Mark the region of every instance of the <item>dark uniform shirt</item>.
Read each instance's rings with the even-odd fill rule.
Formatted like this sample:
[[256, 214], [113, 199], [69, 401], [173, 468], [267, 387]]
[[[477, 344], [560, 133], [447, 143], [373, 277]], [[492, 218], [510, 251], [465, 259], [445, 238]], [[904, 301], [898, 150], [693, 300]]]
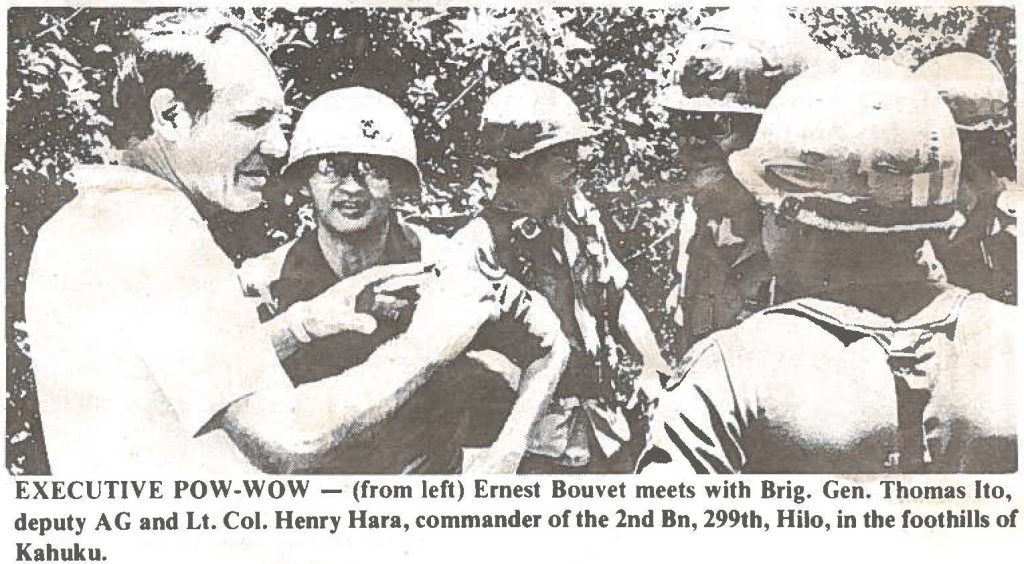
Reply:
[[959, 229], [952, 240], [941, 238], [933, 241], [936, 253], [944, 268], [949, 282], [974, 291], [983, 293], [994, 299], [1010, 304], [1016, 304], [1017, 297], [1016, 269], [1017, 263], [1016, 238], [1000, 232], [992, 233], [1000, 214], [996, 202], [1003, 183], [992, 173], [967, 163], [962, 174], [961, 189], [975, 196], [976, 202], [963, 227]]
[[732, 175], [725, 175], [713, 187], [698, 192], [694, 204], [697, 214], [695, 235], [688, 243], [680, 242], [680, 251], [689, 254], [686, 271], [678, 274], [685, 283], [682, 297], [684, 349], [715, 331], [732, 326], [751, 314], [769, 305], [768, 286], [771, 278], [767, 260], [760, 238], [761, 214], [754, 198]]
[[[325, 464], [317, 470], [323, 473], [453, 473], [461, 466], [463, 440], [468, 423], [464, 389], [459, 374], [466, 374], [461, 357], [445, 370], [440, 370], [389, 418], [364, 432], [362, 437], [335, 449]], [[369, 335], [352, 332], [344, 332], [303, 345], [282, 363], [294, 384], [301, 385], [336, 375], [363, 362], [380, 346], [405, 330], [408, 320], [401, 317], [397, 320], [378, 319], [378, 329]], [[285, 257], [280, 278], [269, 285], [278, 311], [284, 311], [294, 303], [316, 297], [340, 280], [325, 259], [314, 231], [310, 231], [297, 240]], [[420, 244], [415, 234], [405, 229], [395, 220], [387, 236], [381, 264], [403, 263], [420, 260]]]

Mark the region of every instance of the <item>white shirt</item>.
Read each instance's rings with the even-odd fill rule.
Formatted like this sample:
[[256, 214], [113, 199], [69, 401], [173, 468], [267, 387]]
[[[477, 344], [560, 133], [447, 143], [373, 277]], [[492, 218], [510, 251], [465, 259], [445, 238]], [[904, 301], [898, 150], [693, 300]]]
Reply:
[[80, 194], [41, 228], [31, 261], [26, 289], [26, 314], [42, 422], [51, 468], [55, 474], [144, 474], [188, 471], [225, 473], [255, 470], [223, 431], [200, 432], [206, 424], [229, 404], [262, 388], [291, 386], [250, 303], [244, 299], [232, 264], [214, 241], [204, 221], [181, 191], [158, 177], [129, 167], [89, 166], [74, 171]]

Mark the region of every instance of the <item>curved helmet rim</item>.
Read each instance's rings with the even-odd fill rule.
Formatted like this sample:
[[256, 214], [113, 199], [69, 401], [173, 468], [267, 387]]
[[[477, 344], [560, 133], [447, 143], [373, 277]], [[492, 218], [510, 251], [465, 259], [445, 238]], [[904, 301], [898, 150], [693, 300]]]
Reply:
[[729, 100], [706, 97], [696, 97], [686, 96], [677, 84], [665, 89], [655, 98], [656, 103], [663, 107], [671, 110], [710, 113], [730, 113], [760, 115], [764, 113], [764, 108], [749, 104], [745, 104]]
[[587, 122], [581, 122], [578, 128], [568, 131], [563, 131], [558, 134], [542, 140], [535, 144], [527, 150], [509, 152], [509, 158], [516, 160], [520, 160], [532, 155], [561, 144], [588, 139], [600, 133], [603, 130]]
[[[414, 129], [410, 118], [396, 101], [380, 92], [369, 88], [356, 86], [331, 90], [319, 96], [307, 105], [295, 126], [286, 162], [282, 169], [283, 175], [297, 163], [310, 157], [343, 154], [388, 157], [396, 159], [408, 164], [415, 169], [418, 181], [422, 181], [422, 171], [418, 162], [418, 148]], [[323, 128], [322, 121], [336, 118], [339, 110], [328, 104], [350, 103], [348, 97], [362, 98], [378, 105], [377, 109], [386, 108], [390, 118], [401, 120], [400, 131], [407, 138], [396, 141], [389, 139], [374, 139], [365, 135], [360, 140], [357, 148], [354, 142], [336, 129], [316, 131], [303, 124], [314, 123]], [[303, 134], [314, 139], [319, 135], [323, 137], [319, 142], [295, 143]], [[329, 114], [323, 117], [310, 114], [310, 110]], [[314, 116], [318, 118], [315, 122], [311, 122]]]
[[584, 120], [580, 114], [580, 108], [570, 96], [557, 85], [523, 77], [502, 86], [489, 95], [485, 102], [478, 131], [487, 131], [493, 127], [498, 131], [518, 131], [524, 135], [516, 141], [502, 141], [498, 145], [507, 144], [499, 150], [497, 156], [518, 160], [560, 144], [587, 139], [600, 133], [604, 129]]
[[951, 106], [958, 129], [966, 131], [1000, 131], [1009, 127], [1006, 119], [1010, 97], [1003, 73], [991, 60], [977, 53], [969, 51], [956, 51], [934, 57], [926, 61], [915, 69], [914, 74], [929, 82], [936, 90], [947, 104], [953, 104], [957, 101], [966, 99], [983, 100], [998, 104], [1002, 109], [985, 111], [971, 115], [962, 115]]
[[[892, 234], [937, 229], [945, 230], [961, 228], [966, 222], [966, 217], [957, 209], [950, 210], [950, 217], [945, 220], [907, 225], [882, 226], [825, 217], [810, 210], [800, 208], [789, 218], [798, 223], [827, 231], [864, 234]], [[796, 197], [792, 194], [781, 194], [764, 178], [760, 155], [748, 148], [731, 154], [728, 158], [730, 169], [739, 182], [752, 194], [760, 205], [778, 210], [784, 199]]]
[[[842, 189], [843, 179], [840, 184], [824, 183], [818, 189], [798, 188], [773, 182], [774, 175], [770, 175], [769, 169], [779, 165], [784, 170], [799, 167], [813, 166], [797, 157], [795, 151], [809, 151], [826, 150], [829, 155], [833, 149], [815, 145], [815, 138], [800, 140], [800, 129], [789, 130], [783, 125], [781, 138], [776, 138], [774, 130], [760, 131], [749, 146], [730, 155], [728, 159], [730, 169], [735, 177], [757, 200], [761, 205], [783, 211], [788, 218], [800, 223], [825, 230], [854, 233], [888, 233], [955, 228], [963, 225], [964, 218], [946, 198], [946, 190], [916, 204], [918, 181], [916, 176], [924, 171], [905, 173], [912, 177], [914, 193], [908, 203], [909, 209], [932, 210], [924, 215], [908, 215], [905, 221], [897, 223], [863, 221], [844, 214], [834, 216], [817, 214], [818, 204], [807, 206], [807, 202], [828, 200], [840, 205], [848, 205], [872, 202], [871, 190], [865, 193], [851, 186], [850, 190]], [[863, 58], [856, 58], [843, 61], [790, 81], [769, 105], [759, 129], [793, 122], [784, 119], [788, 112], [804, 110], [803, 101], [807, 95], [818, 102], [816, 111], [836, 112], [838, 107], [850, 111], [858, 111], [859, 104], [869, 104], [876, 109], [886, 108], [875, 106], [870, 90], [866, 91], [869, 98], [861, 99], [862, 92], [831, 93], [838, 87], [836, 81], [849, 80], [868, 70], [876, 70], [892, 80], [917, 79], [907, 71]], [[954, 181], [959, 170], [960, 152], [953, 117], [937, 93], [922, 82], [904, 84], [908, 89], [906, 102], [894, 102], [893, 108], [902, 108], [899, 104], [917, 103], [917, 95], [922, 100], [929, 99], [926, 107], [945, 115], [935, 114], [939, 120], [931, 136], [937, 133], [950, 139], [946, 156], [950, 159], [948, 164], [941, 164], [939, 172], [952, 169]], [[860, 154], [862, 159], [875, 152], [870, 144], [862, 146], [858, 140], [873, 129], [865, 129], [847, 143], [854, 143], [846, 147], [872, 151]], [[912, 128], [901, 133], [893, 132], [893, 135], [911, 135], [896, 143], [915, 143], [912, 139], [923, 134], [920, 130]], [[821, 105], [823, 101], [829, 100], [834, 95], [839, 106]], [[955, 188], [956, 183], [947, 178], [942, 185]], [[876, 69], [860, 68], [856, 65], [877, 65]], [[871, 127], [885, 127], [883, 120]], [[799, 186], [803, 181], [797, 176], [793, 180]], [[896, 144], [888, 150], [896, 152]], [[886, 154], [885, 150], [879, 147], [880, 154]], [[949, 207], [948, 217], [943, 211]], [[829, 158], [841, 158], [836, 154]]]

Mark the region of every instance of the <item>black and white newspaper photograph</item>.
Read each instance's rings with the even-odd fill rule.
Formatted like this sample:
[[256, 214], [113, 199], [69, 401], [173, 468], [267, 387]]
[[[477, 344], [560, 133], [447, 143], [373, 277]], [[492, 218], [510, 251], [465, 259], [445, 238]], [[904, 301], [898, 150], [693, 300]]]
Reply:
[[1017, 4], [928, 2], [858, 5], [821, 2], [721, 2], [714, 4], [397, 3], [289, 4], [15, 4], [6, 7], [5, 216], [6, 419], [0, 561], [316, 563], [372, 559], [636, 561], [655, 558], [730, 559], [952, 562], [1024, 550], [1024, 491], [1017, 437], [1024, 410], [1024, 319], [1018, 307], [1018, 219], [1024, 204], [1017, 120]]

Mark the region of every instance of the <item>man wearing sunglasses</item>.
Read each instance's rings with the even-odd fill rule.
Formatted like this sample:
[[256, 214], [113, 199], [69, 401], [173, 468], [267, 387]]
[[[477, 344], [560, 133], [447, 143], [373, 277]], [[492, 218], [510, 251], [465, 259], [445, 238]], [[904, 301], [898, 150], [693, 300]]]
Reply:
[[[263, 313], [270, 316], [301, 306], [340, 281], [382, 265], [417, 263], [449, 270], [453, 245], [447, 238], [401, 220], [395, 208], [396, 201], [420, 196], [420, 176], [413, 123], [393, 100], [369, 88], [353, 87], [326, 92], [308, 105], [298, 121], [283, 178], [286, 184], [311, 200], [315, 226], [284, 247], [244, 263], [239, 274], [250, 293], [261, 297]], [[548, 401], [561, 370], [567, 348], [554, 317], [542, 299], [533, 304], [520, 285], [504, 285], [512, 325], [525, 330], [533, 354], [519, 368], [493, 351], [469, 351], [448, 362], [406, 400], [398, 402], [395, 411], [331, 452], [313, 471], [330, 473], [395, 474], [399, 473], [514, 472], [525, 450], [530, 427]], [[355, 306], [366, 325], [319, 339], [299, 337], [296, 349], [282, 361], [293, 383], [301, 386], [316, 382], [360, 363], [380, 347], [404, 333], [418, 305], [415, 279], [373, 285], [357, 298]], [[493, 376], [495, 367], [502, 367], [506, 378], [518, 380], [518, 398], [508, 412], [494, 413], [474, 405], [478, 389]], [[500, 428], [495, 437], [476, 432], [481, 425], [476, 415]], [[472, 457], [463, 464], [463, 448], [469, 445], [487, 447], [471, 451]], [[453, 320], [462, 314], [455, 306], [443, 315]]]
[[[550, 407], [534, 427], [528, 454], [519, 470], [525, 473], [604, 473], [629, 471], [634, 454], [625, 448], [638, 434], [622, 408], [631, 390], [618, 378], [622, 347], [638, 354], [642, 373], [655, 380], [669, 371], [647, 319], [628, 288], [628, 273], [612, 251], [598, 209], [580, 192], [580, 143], [599, 131], [581, 118], [579, 109], [567, 94], [549, 83], [521, 78], [494, 91], [484, 104], [481, 129], [485, 155], [495, 163], [499, 182], [495, 196], [478, 216], [454, 237], [472, 252], [471, 261], [489, 278], [513, 277], [550, 304], [573, 350]], [[508, 341], [508, 336], [485, 329], [477, 338], [489, 342]]]
[[784, 83], [817, 60], [830, 57], [824, 48], [814, 43], [800, 24], [786, 13], [732, 8], [711, 16], [686, 37], [675, 54], [671, 72], [674, 82], [660, 93], [659, 102], [669, 113], [669, 123], [677, 140], [681, 167], [684, 177], [673, 197], [683, 200], [684, 211], [680, 219], [676, 285], [670, 293], [667, 306], [682, 329], [683, 350], [715, 330], [728, 327], [770, 303], [772, 288], [759, 233], [760, 215], [756, 201], [738, 183], [727, 165], [729, 155], [746, 147], [754, 136], [764, 107]]

